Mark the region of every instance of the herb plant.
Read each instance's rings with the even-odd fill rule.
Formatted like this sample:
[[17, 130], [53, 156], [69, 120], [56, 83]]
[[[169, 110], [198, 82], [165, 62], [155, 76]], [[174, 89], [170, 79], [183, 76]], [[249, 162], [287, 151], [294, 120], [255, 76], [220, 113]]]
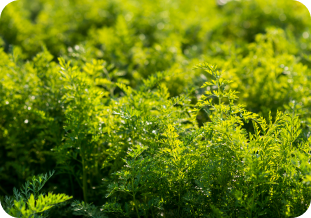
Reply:
[[55, 171], [53, 171], [48, 174], [36, 176], [26, 182], [22, 187], [20, 191], [15, 188], [13, 190], [14, 195], [11, 197], [5, 196], [2, 206], [7, 213], [15, 217], [28, 217], [26, 218], [35, 217], [49, 217], [48, 211], [57, 204], [61, 203], [68, 200], [73, 198], [64, 194], [54, 194], [50, 192], [47, 194], [41, 192], [41, 190], [47, 181], [51, 178]]

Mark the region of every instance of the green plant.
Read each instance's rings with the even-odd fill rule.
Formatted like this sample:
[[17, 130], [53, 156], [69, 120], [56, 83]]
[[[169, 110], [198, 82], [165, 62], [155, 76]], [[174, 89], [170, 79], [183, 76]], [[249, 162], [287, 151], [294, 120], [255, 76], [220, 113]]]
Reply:
[[267, 119], [271, 111], [273, 117], [276, 116], [277, 110], [290, 112], [295, 106], [295, 113], [300, 115], [303, 127], [306, 129], [305, 133], [309, 132], [310, 123], [306, 122], [310, 114], [310, 110], [311, 100], [306, 93], [310, 93], [311, 89], [310, 84], [310, 72], [307, 66], [302, 64], [299, 57], [293, 55], [294, 51], [289, 52], [287, 48], [292, 46], [292, 42], [286, 40], [287, 35], [282, 29], [268, 28], [266, 34], [260, 34], [256, 36], [256, 42], [248, 44], [245, 50], [240, 50], [234, 51], [235, 55], [232, 55], [230, 59], [225, 62], [221, 61], [223, 65], [222, 69], [225, 73], [225, 77], [233, 80], [231, 87], [239, 91], [240, 102], [246, 105], [248, 110], [259, 114]]
[[[105, 1], [95, 0], [19, 0], [8, 5], [2, 13], [0, 28], [0, 195], [11, 195], [12, 187], [20, 187], [24, 181], [41, 172], [57, 169], [58, 173], [44, 186], [47, 191], [70, 194], [76, 200], [69, 206], [67, 200], [32, 216], [70, 217], [296, 217], [307, 209], [310, 198], [310, 125], [311, 121], [310, 110], [310, 34], [309, 13], [301, 3], [290, 0], [278, 0], [224, 1], [110, 0]], [[28, 200], [30, 196], [24, 201], [25, 213], [29, 213]], [[40, 199], [34, 193], [32, 202]], [[218, 67], [208, 64], [203, 61], [216, 63]]]
[[72, 198], [72, 197], [68, 196], [64, 194], [54, 194], [50, 192], [47, 194], [41, 192], [41, 190], [47, 181], [51, 178], [54, 173], [54, 171], [48, 174], [35, 176], [30, 180], [27, 181], [19, 192], [15, 187], [13, 190], [14, 195], [11, 197], [6, 196], [2, 202], [2, 205], [5, 211], [12, 216], [17, 217], [48, 217], [48, 211], [57, 204], [64, 202]]
[[[6, 54], [1, 48], [1, 61], [0, 68], [2, 73], [0, 75], [0, 120], [0, 129], [1, 166], [0, 170], [1, 174], [1, 186], [14, 188], [13, 187], [21, 186], [26, 179], [47, 169], [52, 169], [55, 167], [53, 159], [50, 155], [49, 150], [60, 143], [63, 132], [62, 127], [63, 117], [63, 110], [60, 102], [62, 95], [61, 87], [64, 86], [58, 78], [58, 68], [55, 62], [51, 61], [52, 57], [47, 50], [37, 54], [30, 62], [24, 63], [20, 58], [21, 51], [16, 46], [11, 54]], [[8, 195], [8, 190], [1, 189], [3, 194]]]
[[[84, 201], [87, 202], [87, 194], [88, 190], [87, 177], [87, 173], [88, 169], [93, 168], [98, 169], [98, 156], [94, 154], [100, 150], [100, 147], [97, 142], [99, 141], [101, 125], [99, 116], [103, 107], [99, 99], [107, 93], [100, 92], [91, 86], [90, 79], [83, 74], [77, 71], [76, 67], [70, 68], [70, 62], [65, 63], [63, 59], [59, 59], [62, 70], [60, 72], [65, 83], [63, 100], [66, 105], [65, 115], [66, 120], [64, 128], [66, 132], [65, 136], [67, 140], [60, 146], [59, 146], [52, 150], [58, 153], [56, 154], [59, 164], [64, 165], [72, 158], [78, 161], [82, 170], [82, 184], [79, 183], [83, 190]], [[80, 182], [79, 179], [76, 181]]]
[[[304, 203], [310, 199], [310, 186], [306, 183], [310, 170], [310, 140], [305, 141], [300, 137], [299, 120], [295, 115], [278, 113], [273, 123], [271, 116], [267, 124], [265, 119], [247, 111], [239, 105], [235, 105], [234, 101], [237, 97], [234, 91], [226, 91], [225, 86], [231, 82], [224, 80], [216, 67], [206, 64], [195, 66], [202, 69], [211, 74], [214, 79], [203, 86], [208, 88], [205, 94], [195, 107], [191, 109], [193, 123], [197, 113], [203, 108], [211, 120], [199, 128], [185, 128], [186, 125], [179, 125], [172, 120], [162, 123], [163, 119], [158, 119], [157, 126], [164, 126], [158, 130], [156, 135], [144, 143], [140, 140], [130, 150], [124, 166], [121, 171], [116, 172], [117, 180], [110, 185], [108, 197], [114, 199], [102, 207], [103, 212], [114, 212], [127, 217], [157, 217], [162, 215], [166, 217], [195, 217], [209, 214], [213, 217], [222, 216], [226, 217], [241, 216], [256, 217], [269, 214], [279, 217], [289, 217], [297, 215], [309, 205]], [[255, 133], [248, 132], [242, 127], [251, 120]], [[190, 109], [188, 105], [184, 105], [186, 111]], [[303, 171], [297, 161], [305, 167]], [[141, 121], [145, 120], [142, 114]], [[174, 101], [168, 100], [172, 105]], [[305, 183], [300, 182], [305, 179]]]

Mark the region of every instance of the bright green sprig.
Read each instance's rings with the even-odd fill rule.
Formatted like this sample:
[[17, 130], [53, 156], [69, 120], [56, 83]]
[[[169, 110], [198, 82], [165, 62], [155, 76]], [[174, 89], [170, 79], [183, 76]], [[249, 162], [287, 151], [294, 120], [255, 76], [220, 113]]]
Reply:
[[49, 217], [47, 212], [53, 207], [57, 204], [70, 200], [72, 197], [68, 196], [64, 194], [54, 194], [50, 192], [47, 194], [40, 192], [40, 191], [48, 180], [51, 178], [54, 173], [54, 170], [48, 174], [35, 176], [30, 180], [27, 181], [19, 192], [16, 188], [12, 189], [14, 194], [13, 197], [8, 197], [6, 196], [4, 201], [2, 205], [5, 211], [12, 216], [17, 217], [28, 217], [26, 218], [35, 217]]

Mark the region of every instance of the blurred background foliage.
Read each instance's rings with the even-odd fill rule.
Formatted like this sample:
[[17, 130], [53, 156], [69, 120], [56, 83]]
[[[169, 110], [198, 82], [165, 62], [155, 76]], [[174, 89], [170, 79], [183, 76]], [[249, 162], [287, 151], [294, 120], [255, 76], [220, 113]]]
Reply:
[[[234, 81], [227, 87], [239, 91], [238, 102], [244, 104], [249, 111], [255, 112], [267, 118], [270, 110], [275, 116], [277, 110], [290, 111], [294, 109], [301, 119], [304, 137], [309, 137], [311, 120], [311, 40], [311, 24], [310, 15], [306, 7], [300, 3], [292, 0], [252, 0], [248, 1], [208, 0], [156, 0], [152, 1], [146, 0], [19, 0], [9, 4], [2, 12], [0, 23], [0, 195], [10, 194], [13, 187], [20, 187], [28, 177], [54, 169], [57, 165], [57, 157], [50, 151], [63, 143], [65, 131], [63, 127], [66, 117], [65, 112], [68, 105], [61, 100], [66, 93], [65, 81], [59, 78], [58, 57], [62, 57], [86, 75], [96, 89], [104, 91], [106, 96], [116, 98], [123, 94], [117, 83], [126, 84], [136, 90], [148, 76], [160, 71], [170, 72], [172, 76], [164, 78], [162, 83], [166, 85], [170, 98], [185, 93], [190, 88], [197, 88], [191, 97], [194, 104], [206, 90], [199, 87], [211, 77], [202, 70], [193, 71], [192, 67], [200, 62], [205, 61], [217, 64], [222, 71], [224, 77]], [[72, 190], [70, 194], [81, 200], [82, 195], [76, 182], [69, 176], [62, 176], [61, 171], [45, 186], [50, 190], [61, 192]], [[196, 119], [200, 125], [209, 119], [202, 112]], [[110, 163], [112, 172], [119, 167], [117, 163]], [[91, 190], [92, 200], [96, 199], [97, 191]], [[93, 187], [101, 185], [97, 182]]]

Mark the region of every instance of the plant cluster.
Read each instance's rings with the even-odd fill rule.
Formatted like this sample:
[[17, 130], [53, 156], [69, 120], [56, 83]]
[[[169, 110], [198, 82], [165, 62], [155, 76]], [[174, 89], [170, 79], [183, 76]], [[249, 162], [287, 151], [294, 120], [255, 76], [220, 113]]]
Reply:
[[0, 28], [0, 200], [5, 211], [15, 217], [174, 217], [297, 217], [307, 210], [311, 201], [311, 97], [310, 20], [308, 10], [298, 2], [283, 0], [225, 1], [133, 0], [78, 0], [19, 0], [8, 5], [1, 14]]

